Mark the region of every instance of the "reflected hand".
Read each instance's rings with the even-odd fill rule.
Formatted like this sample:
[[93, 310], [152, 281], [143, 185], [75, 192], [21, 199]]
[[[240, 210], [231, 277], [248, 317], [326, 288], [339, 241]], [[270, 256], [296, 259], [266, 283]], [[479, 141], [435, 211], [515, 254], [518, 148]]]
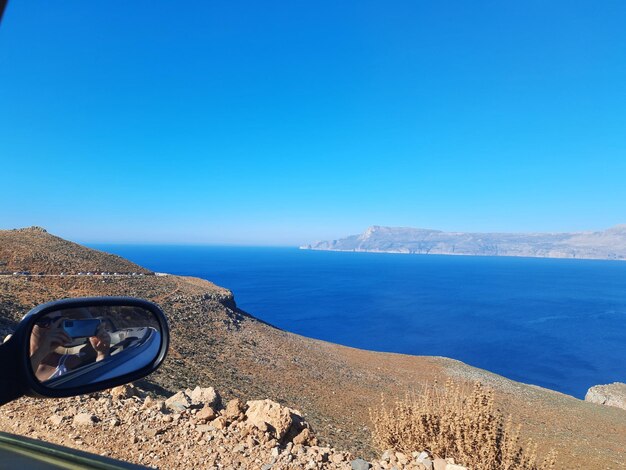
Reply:
[[110, 347], [110, 336], [102, 323], [98, 328], [95, 336], [89, 338], [89, 342], [97, 354], [96, 361], [99, 361], [105, 358], [109, 355]]
[[31, 335], [31, 355], [33, 355], [35, 351], [40, 351], [46, 355], [54, 351], [57, 347], [62, 346], [71, 342], [71, 338], [65, 331], [61, 325], [63, 319], [59, 318], [47, 328], [34, 325]]
[[66, 345], [71, 342], [71, 338], [65, 331], [61, 325], [63, 318], [59, 318], [48, 327], [43, 327], [36, 324], [33, 327], [30, 339], [30, 350], [31, 362], [34, 369], [38, 366], [45, 357], [54, 351], [57, 347]]

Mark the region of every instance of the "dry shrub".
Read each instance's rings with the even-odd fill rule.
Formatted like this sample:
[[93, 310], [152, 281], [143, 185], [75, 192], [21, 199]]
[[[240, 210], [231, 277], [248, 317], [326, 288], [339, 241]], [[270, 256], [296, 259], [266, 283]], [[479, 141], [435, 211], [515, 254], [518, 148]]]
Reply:
[[381, 450], [392, 449], [409, 455], [413, 452], [426, 450], [436, 457], [451, 458], [473, 470], [525, 470], [554, 469], [556, 457], [554, 450], [549, 452], [540, 465], [537, 460], [537, 446], [530, 440], [523, 447], [520, 443], [520, 426], [514, 426], [510, 417], [505, 419], [501, 412], [495, 408], [493, 391], [476, 382], [471, 389], [448, 381], [442, 389], [431, 387], [418, 395], [411, 395], [390, 405], [382, 398], [380, 408], [370, 410], [373, 427], [373, 441]]

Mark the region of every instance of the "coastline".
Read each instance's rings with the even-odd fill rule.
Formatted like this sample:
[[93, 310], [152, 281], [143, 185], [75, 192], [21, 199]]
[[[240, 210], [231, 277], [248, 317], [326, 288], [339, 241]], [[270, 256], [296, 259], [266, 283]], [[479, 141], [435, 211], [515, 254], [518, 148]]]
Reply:
[[524, 254], [517, 255], [513, 254], [478, 254], [464, 253], [442, 252], [430, 252], [426, 253], [418, 252], [391, 250], [348, 249], [339, 249], [319, 248], [303, 246], [299, 246], [298, 249], [304, 251], [322, 251], [331, 252], [354, 253], [394, 254], [404, 255], [433, 256], [451, 256], [466, 257], [489, 258], [516, 258], [539, 259], [573, 260], [602, 261], [610, 261], [625, 262], [626, 259], [620, 258], [581, 257], [567, 256], [544, 256], [536, 255], [536, 256]]

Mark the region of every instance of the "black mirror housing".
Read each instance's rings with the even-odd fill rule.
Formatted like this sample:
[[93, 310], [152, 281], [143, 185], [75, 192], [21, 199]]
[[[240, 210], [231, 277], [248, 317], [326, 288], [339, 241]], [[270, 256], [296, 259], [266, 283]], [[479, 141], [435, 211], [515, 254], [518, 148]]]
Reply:
[[[4, 371], [0, 378], [0, 405], [25, 395], [39, 397], [59, 398], [95, 392], [137, 380], [155, 371], [166, 357], [169, 345], [169, 329], [166, 318], [161, 309], [155, 304], [145, 300], [128, 297], [89, 297], [59, 300], [39, 305], [26, 314], [10, 338], [0, 346], [0, 362]], [[32, 339], [36, 337], [35, 332], [44, 325], [49, 327], [50, 319], [59, 312], [81, 312], [105, 312], [144, 312], [143, 318], [150, 317], [150, 328], [128, 328], [106, 335], [109, 340], [107, 346], [108, 357], [98, 363], [94, 360], [77, 370], [60, 377], [42, 379], [36, 375], [32, 361], [33, 352]], [[74, 321], [65, 320], [65, 330], [61, 330], [63, 335], [91, 336], [96, 333], [80, 333], [80, 327], [87, 328], [103, 321], [94, 319], [90, 316], [88, 321], [84, 320]], [[123, 356], [129, 356], [131, 360], [125, 359], [126, 365], [119, 366]], [[135, 343], [140, 344], [143, 337], [150, 338], [143, 341], [143, 351]], [[117, 338], [118, 344], [111, 344], [111, 337]], [[78, 338], [78, 342], [88, 343], [86, 338]], [[142, 353], [143, 360], [139, 362], [135, 359]], [[107, 319], [107, 325], [114, 325], [113, 320]], [[135, 347], [133, 352], [132, 347], [122, 348], [130, 344]], [[109, 354], [109, 347], [115, 351]], [[118, 313], [117, 317], [124, 319]], [[57, 327], [61, 320], [56, 323]]]

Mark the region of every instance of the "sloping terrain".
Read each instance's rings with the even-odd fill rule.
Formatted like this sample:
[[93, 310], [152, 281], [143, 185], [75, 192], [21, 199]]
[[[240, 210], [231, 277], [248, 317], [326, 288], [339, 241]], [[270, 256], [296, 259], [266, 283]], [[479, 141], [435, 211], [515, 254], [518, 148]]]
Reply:
[[498, 256], [603, 259], [622, 260], [626, 259], [626, 225], [619, 225], [603, 231], [570, 233], [477, 233], [455, 232], [402, 227], [390, 227], [372, 226], [361, 234], [330, 241], [321, 241], [300, 248], [304, 249], [339, 251], [380, 252], [393, 253]]
[[[168, 316], [172, 332], [171, 354], [161, 369], [152, 375], [144, 387], [162, 394], [170, 394], [184, 387], [215, 386], [228, 398], [238, 397], [245, 401], [269, 398], [287, 406], [301, 410], [322, 442], [369, 458], [376, 453], [370, 444], [368, 408], [378, 406], [382, 393], [393, 398], [424, 385], [450, 378], [457, 381], [482, 381], [495, 389], [500, 408], [522, 425], [523, 435], [539, 441], [540, 453], [553, 446], [559, 453], [559, 462], [566, 468], [626, 468], [626, 411], [589, 403], [552, 391], [515, 382], [451, 359], [368, 352], [306, 338], [277, 329], [238, 310], [231, 292], [201, 279], [173, 276], [1, 276], [0, 281], [0, 317], [7, 329], [30, 308], [40, 303], [60, 298], [93, 295], [127, 295], [145, 298], [160, 304]], [[60, 271], [66, 268], [54, 265], [52, 250], [42, 243], [36, 254], [50, 269]], [[45, 233], [53, 247], [56, 239]], [[108, 270], [123, 271], [115, 266]]]
[[8, 230], [0, 230], [0, 273], [27, 272], [31, 274], [47, 274], [57, 275], [63, 273], [70, 274], [103, 272], [120, 273], [152, 274], [148, 270], [116, 255], [94, 250], [49, 234], [41, 227], [31, 227], [22, 229]]

